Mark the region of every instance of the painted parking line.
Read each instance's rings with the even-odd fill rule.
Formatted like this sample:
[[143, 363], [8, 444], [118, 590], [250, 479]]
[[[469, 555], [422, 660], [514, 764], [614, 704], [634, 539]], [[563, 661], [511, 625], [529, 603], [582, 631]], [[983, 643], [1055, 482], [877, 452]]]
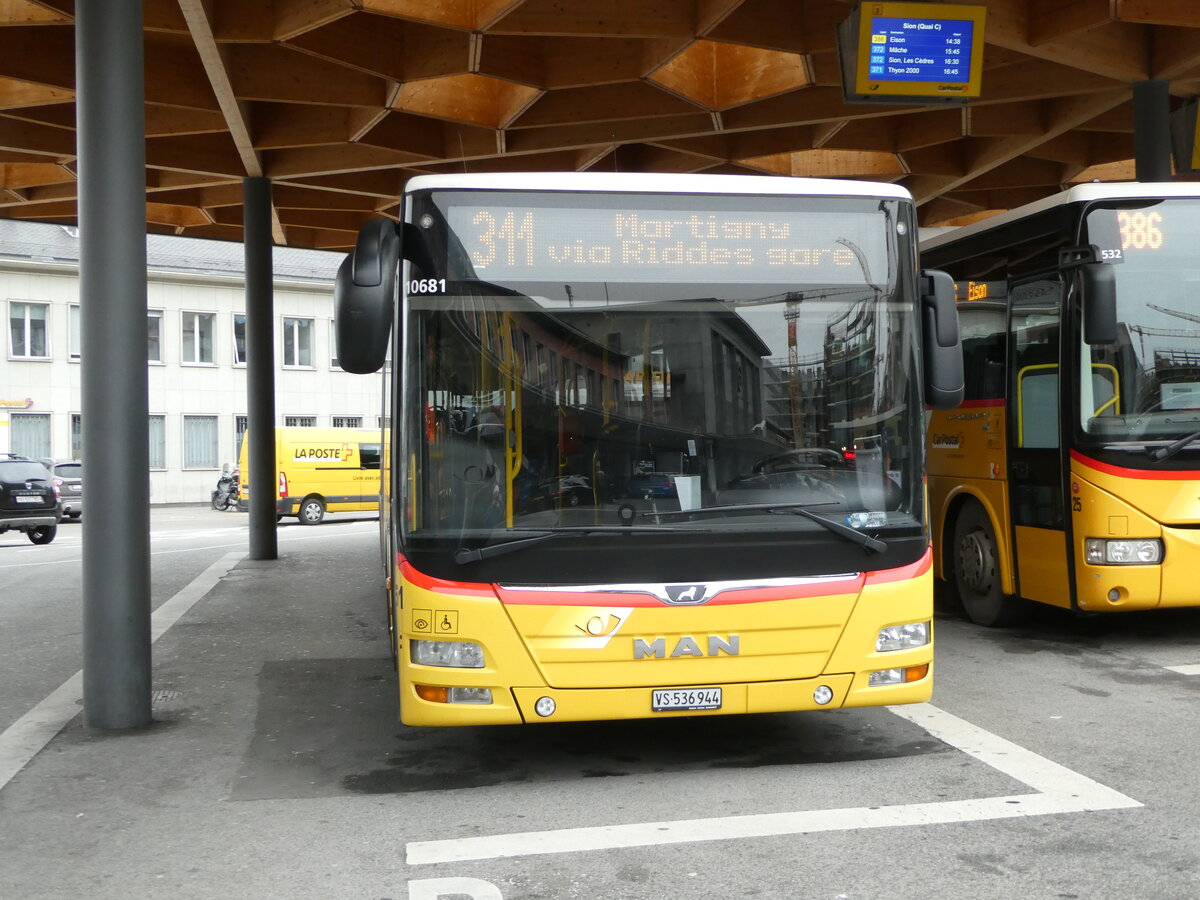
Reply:
[[[79, 671], [30, 711], [0, 733], [0, 790], [80, 712], [78, 701], [82, 694], [82, 671]], [[245, 555], [245, 550], [224, 555], [158, 608], [151, 616], [151, 642], [156, 641], [229, 572]]]
[[1191, 664], [1193, 665], [1165, 666], [1164, 668], [1182, 675], [1200, 675], [1200, 664]]
[[928, 704], [890, 708], [893, 713], [927, 730], [933, 736], [1033, 789], [1034, 793], [963, 800], [878, 807], [803, 811], [528, 832], [407, 843], [407, 864], [418, 865], [745, 838], [987, 820], [1138, 807], [1140, 802]]

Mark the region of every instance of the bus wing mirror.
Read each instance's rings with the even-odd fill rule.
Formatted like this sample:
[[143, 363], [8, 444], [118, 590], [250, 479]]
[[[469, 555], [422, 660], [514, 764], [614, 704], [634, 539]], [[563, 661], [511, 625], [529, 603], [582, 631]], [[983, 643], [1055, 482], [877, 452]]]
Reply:
[[338, 363], [343, 370], [356, 374], [367, 374], [378, 371], [385, 362], [392, 321], [401, 251], [400, 233], [395, 223], [388, 219], [373, 219], [363, 225], [358, 236], [355, 249], [342, 263], [335, 278], [334, 298]]
[[1083, 317], [1084, 341], [1090, 345], [1103, 345], [1116, 343], [1117, 337], [1117, 314], [1115, 272], [1110, 263], [1092, 262], [1080, 267], [1083, 295]]
[[964, 369], [953, 278], [947, 273], [936, 270], [923, 270], [920, 274], [925, 394], [925, 404], [935, 409], [951, 409], [961, 404], [964, 394]]

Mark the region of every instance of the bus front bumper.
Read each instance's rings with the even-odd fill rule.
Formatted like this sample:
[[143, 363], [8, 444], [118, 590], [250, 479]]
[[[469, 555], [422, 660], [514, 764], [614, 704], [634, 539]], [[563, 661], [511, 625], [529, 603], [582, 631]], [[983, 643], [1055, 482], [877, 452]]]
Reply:
[[652, 707], [653, 687], [571, 689], [532, 687], [492, 688], [490, 704], [434, 702], [418, 697], [418, 684], [405, 677], [401, 687], [401, 721], [411, 726], [441, 726], [618, 720], [623, 719], [764, 713], [917, 703], [929, 700], [932, 693], [932, 663], [921, 679], [910, 683], [882, 686], [868, 686], [869, 672], [823, 675], [815, 678], [785, 681], [704, 685], [704, 689], [721, 688], [721, 706], [716, 709], [685, 709], [656, 712]]

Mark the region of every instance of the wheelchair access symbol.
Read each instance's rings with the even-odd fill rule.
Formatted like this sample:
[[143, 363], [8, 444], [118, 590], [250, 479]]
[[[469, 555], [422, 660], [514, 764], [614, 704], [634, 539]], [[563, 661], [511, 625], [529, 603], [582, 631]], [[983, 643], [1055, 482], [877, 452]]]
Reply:
[[412, 631], [416, 633], [458, 634], [458, 610], [444, 610], [412, 609]]

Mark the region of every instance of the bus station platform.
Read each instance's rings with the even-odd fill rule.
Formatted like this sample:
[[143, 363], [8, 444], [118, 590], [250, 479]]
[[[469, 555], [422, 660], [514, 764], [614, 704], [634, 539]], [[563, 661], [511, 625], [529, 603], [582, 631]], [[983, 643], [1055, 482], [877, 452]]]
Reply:
[[[399, 725], [393, 669], [386, 646], [383, 594], [374, 524], [358, 523], [354, 535], [333, 523], [321, 527], [330, 539], [306, 541], [298, 552], [281, 542], [278, 561], [249, 561], [242, 552], [224, 554], [190, 585], [158, 607], [153, 624], [157, 635], [175, 603], [192, 604], [153, 644], [153, 725], [121, 734], [88, 730], [77, 714], [0, 786], [0, 896], [8, 898], [217, 898], [379, 896], [362, 888], [387, 883], [404, 846], [380, 847], [389, 836], [365, 828], [362, 812], [379, 790], [404, 791], [378, 748], [395, 746]], [[53, 730], [53, 701], [81, 706], [81, 678], [76, 675], [32, 714], [5, 732]], [[14, 762], [13, 740], [0, 753], [0, 765]], [[405, 896], [403, 879], [398, 879], [393, 896]]]

